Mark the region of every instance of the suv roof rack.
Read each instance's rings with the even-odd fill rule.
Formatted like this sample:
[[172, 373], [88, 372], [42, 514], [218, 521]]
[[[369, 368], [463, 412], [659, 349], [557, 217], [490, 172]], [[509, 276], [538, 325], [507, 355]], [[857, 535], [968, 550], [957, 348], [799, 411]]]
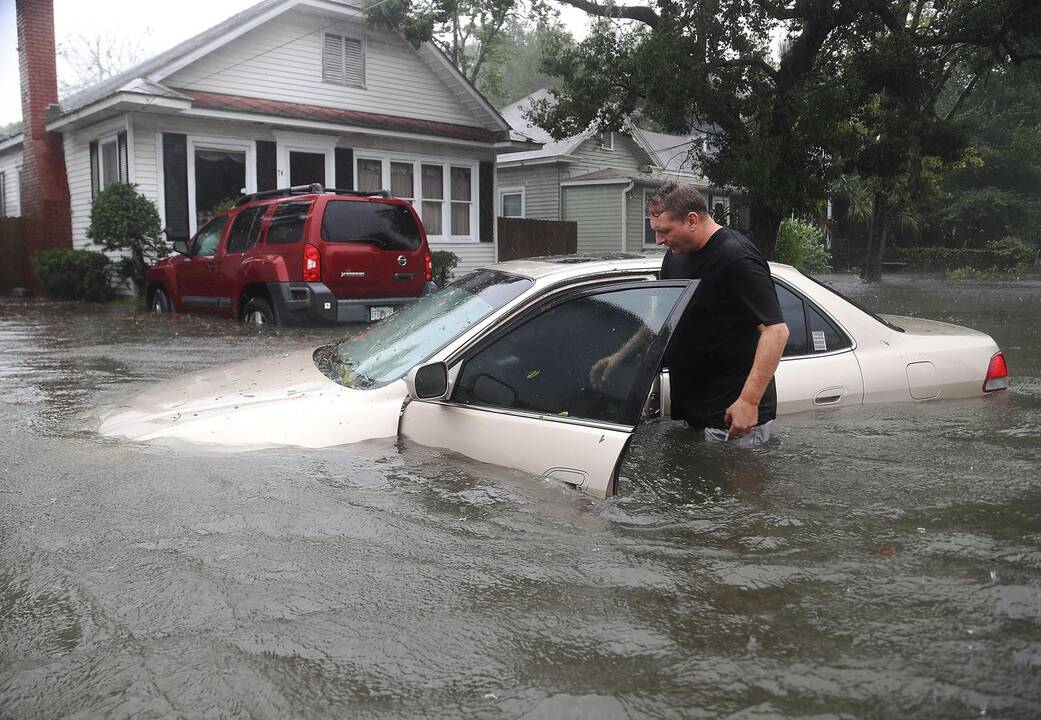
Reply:
[[363, 197], [377, 197], [390, 198], [390, 193], [386, 190], [382, 190], [370, 192], [338, 188], [326, 188], [320, 183], [307, 184], [263, 191], [241, 195], [236, 201], [235, 206], [238, 207], [254, 200], [276, 197], [306, 194], [316, 194], [331, 193], [339, 195], [349, 195]]

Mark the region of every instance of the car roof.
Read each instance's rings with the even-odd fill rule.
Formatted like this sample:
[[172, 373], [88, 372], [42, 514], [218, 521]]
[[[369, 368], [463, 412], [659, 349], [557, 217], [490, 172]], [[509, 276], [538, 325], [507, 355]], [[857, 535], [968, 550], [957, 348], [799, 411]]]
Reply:
[[[549, 277], [560, 279], [608, 274], [615, 272], [656, 272], [660, 269], [664, 252], [648, 251], [643, 253], [581, 254], [538, 257], [506, 261], [489, 266], [488, 269], [524, 276], [536, 280]], [[788, 278], [798, 274], [797, 270], [789, 265], [770, 262], [770, 267], [773, 274]]]

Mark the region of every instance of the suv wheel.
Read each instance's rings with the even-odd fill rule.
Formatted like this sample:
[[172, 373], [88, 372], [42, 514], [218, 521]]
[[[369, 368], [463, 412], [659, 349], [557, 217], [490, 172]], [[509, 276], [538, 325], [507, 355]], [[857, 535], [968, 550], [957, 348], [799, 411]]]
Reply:
[[274, 313], [269, 303], [265, 300], [261, 298], [252, 298], [247, 303], [244, 310], [242, 319], [244, 323], [257, 326], [270, 325], [275, 325], [276, 321]]
[[156, 288], [153, 294], [150, 308], [153, 314], [167, 314], [172, 312], [172, 306], [168, 297], [163, 288]]

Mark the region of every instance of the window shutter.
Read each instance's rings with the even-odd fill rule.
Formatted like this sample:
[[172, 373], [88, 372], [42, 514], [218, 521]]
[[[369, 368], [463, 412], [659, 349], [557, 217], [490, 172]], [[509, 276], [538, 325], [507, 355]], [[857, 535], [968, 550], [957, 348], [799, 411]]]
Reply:
[[6, 172], [0, 172], [0, 217], [7, 217], [6, 202]]
[[165, 231], [169, 241], [189, 240], [189, 221], [186, 135], [180, 134], [163, 133], [162, 138], [163, 151], [164, 197], [166, 227]]
[[341, 35], [325, 32], [323, 44], [323, 80], [340, 83], [345, 82], [344, 65], [344, 51], [343, 47], [344, 39]]
[[272, 141], [256, 141], [257, 185], [257, 191], [263, 191], [276, 189], [278, 185], [277, 176], [277, 153], [276, 143]]
[[93, 141], [89, 143], [90, 168], [91, 188], [91, 197], [92, 201], [98, 194], [100, 186], [99, 164], [98, 151], [98, 141]]
[[344, 37], [344, 82], [348, 84], [363, 85], [365, 80], [365, 75], [363, 45], [362, 41], [358, 39]]
[[479, 206], [478, 210], [479, 218], [479, 241], [484, 242], [493, 242], [494, 238], [495, 219], [494, 202], [494, 163], [487, 161], [482, 161], [479, 165]]
[[117, 134], [118, 177], [119, 181], [125, 183], [129, 182], [128, 161], [127, 133], [123, 131]]
[[354, 156], [352, 148], [335, 148], [334, 152], [335, 166], [335, 184], [337, 188], [344, 189], [354, 189]]

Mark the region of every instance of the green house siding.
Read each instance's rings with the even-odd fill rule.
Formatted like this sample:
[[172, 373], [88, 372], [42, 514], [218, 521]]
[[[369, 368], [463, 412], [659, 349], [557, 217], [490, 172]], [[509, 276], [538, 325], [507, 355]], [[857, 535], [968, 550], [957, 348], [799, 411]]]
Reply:
[[557, 163], [509, 168], [500, 167], [497, 171], [497, 184], [500, 189], [518, 187], [523, 187], [525, 191], [525, 217], [532, 219], [560, 220], [560, 190], [559, 183], [563, 179], [561, 165]]
[[572, 177], [607, 168], [613, 168], [625, 171], [638, 172], [641, 166], [650, 161], [645, 154], [635, 143], [631, 137], [615, 132], [614, 137], [614, 150], [607, 150], [600, 147], [594, 138], [587, 139], [572, 151], [571, 155], [576, 162], [570, 166], [570, 173]]
[[577, 222], [577, 249], [579, 253], [619, 252], [622, 248], [622, 239], [620, 229], [622, 225], [622, 190], [625, 185], [594, 185], [564, 187], [565, 219]]

